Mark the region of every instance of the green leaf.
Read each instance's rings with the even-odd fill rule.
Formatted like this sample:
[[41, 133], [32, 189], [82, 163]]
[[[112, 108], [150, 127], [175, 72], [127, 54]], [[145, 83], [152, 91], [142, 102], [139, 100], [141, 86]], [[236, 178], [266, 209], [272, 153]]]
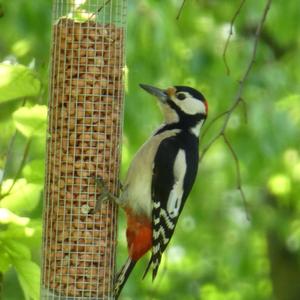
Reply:
[[[22, 214], [26, 212], [31, 212], [37, 206], [40, 199], [42, 188], [42, 184], [35, 184], [29, 183], [24, 179], [20, 179], [16, 181], [16, 182], [13, 188], [8, 195], [3, 198], [0, 203], [0, 207], [9, 209], [11, 211], [17, 214]], [[2, 191], [4, 195], [7, 192], [12, 183], [12, 180], [7, 180], [3, 182], [3, 186]]]
[[40, 91], [41, 85], [34, 72], [27, 67], [22, 65], [12, 65], [1, 63], [0, 66], [0, 103], [5, 101], [14, 100], [14, 99], [38, 95]]
[[[37, 252], [40, 248], [42, 233], [41, 220], [33, 220], [29, 221], [29, 218], [18, 218], [28, 222], [21, 222], [17, 223], [12, 221], [10, 222], [1, 222], [5, 220], [0, 220], [0, 273], [1, 271], [1, 267], [5, 266], [7, 260], [4, 256], [12, 258], [21, 256], [23, 258], [30, 259], [30, 253], [28, 249], [37, 250]], [[2, 210], [8, 210], [0, 207], [0, 217]], [[12, 213], [12, 215], [17, 216]]]
[[44, 160], [34, 160], [25, 165], [25, 166], [23, 169], [23, 175], [28, 182], [34, 183], [43, 184], [44, 180]]
[[9, 269], [11, 262], [10, 256], [8, 254], [5, 250], [5, 248], [0, 238], [0, 254], [1, 252], [0, 259], [0, 272], [3, 273], [4, 273]]
[[[28, 224], [30, 220], [29, 218], [24, 217], [20, 217], [17, 215], [11, 212], [9, 209], [5, 208], [0, 208], [0, 224], [15, 224], [20, 226], [24, 226]], [[2, 233], [4, 232], [0, 232], [0, 234]], [[1, 202], [0, 202], [1, 204], [3, 203]]]
[[29, 247], [18, 241], [16, 241], [9, 239], [5, 239], [5, 245], [4, 243], [5, 250], [11, 258], [13, 261], [21, 259], [22, 260], [30, 260], [31, 258], [31, 253]]
[[36, 105], [32, 107], [20, 107], [17, 111], [13, 113], [13, 119], [16, 127], [24, 136], [29, 137], [36, 136], [41, 137], [45, 135], [46, 131], [47, 108], [45, 105]]
[[300, 120], [300, 109], [299, 104], [300, 98], [300, 94], [294, 94], [287, 96], [280, 100], [277, 104], [277, 108], [280, 110], [286, 111], [289, 115], [290, 119], [294, 121], [296, 123], [294, 124], [299, 124]]
[[27, 260], [16, 260], [14, 263], [17, 273], [20, 284], [23, 290], [24, 294], [26, 300], [37, 300], [41, 298], [39, 298], [40, 280], [40, 270], [39, 266], [35, 263], [31, 261]]
[[[0, 231], [0, 240], [3, 239], [18, 241], [30, 247], [31, 248], [35, 246], [39, 246], [40, 244], [42, 234], [41, 221], [42, 220], [39, 220], [29, 221], [29, 218], [24, 218], [18, 217], [21, 219], [27, 219], [28, 222], [24, 224], [25, 223], [16, 223], [14, 222], [6, 223], [6, 225], [2, 225], [5, 224], [3, 222], [1, 227], [5, 229]], [[1, 214], [1, 210], [5, 210], [0, 208], [0, 212]], [[0, 227], [1, 225], [1, 219], [0, 221]]]
[[4, 272], [8, 270], [11, 265], [15, 267], [19, 281], [24, 293], [25, 299], [39, 299], [39, 290], [40, 270], [39, 266], [35, 263], [31, 261], [31, 253], [29, 247], [25, 245], [22, 242], [16, 241], [9, 237], [3, 238], [0, 235], [0, 248], [1, 252], [0, 261], [0, 271]]

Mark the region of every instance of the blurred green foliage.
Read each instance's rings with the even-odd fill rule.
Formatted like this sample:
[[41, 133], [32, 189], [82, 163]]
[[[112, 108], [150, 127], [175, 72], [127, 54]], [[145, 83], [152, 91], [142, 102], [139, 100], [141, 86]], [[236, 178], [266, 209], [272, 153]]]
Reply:
[[[150, 278], [140, 280], [148, 259], [142, 259], [123, 292], [122, 299], [273, 300], [300, 300], [300, 108], [299, 1], [273, 1], [260, 41], [254, 66], [246, 83], [243, 98], [247, 104], [247, 119], [241, 106], [234, 112], [227, 129], [227, 135], [239, 158], [243, 186], [250, 208], [250, 221], [246, 217], [245, 209], [236, 188], [236, 176], [234, 160], [221, 138], [212, 147], [201, 162], [198, 178], [178, 224], [176, 232], [165, 256], [157, 280], [152, 284]], [[0, 68], [0, 128], [1, 132], [0, 155], [1, 194], [0, 205], [0, 273], [4, 273], [3, 300], [38, 299], [41, 237], [41, 203], [44, 171], [46, 111], [51, 20], [51, 0], [35, 1], [16, 0], [0, 2], [0, 60], [19, 64], [1, 63]], [[176, 84], [190, 85], [202, 90], [209, 102], [209, 120], [229, 107], [236, 96], [238, 84], [251, 57], [255, 29], [263, 11], [264, 1], [247, 1], [237, 19], [227, 54], [230, 76], [226, 75], [222, 54], [228, 33], [230, 21], [240, 1], [187, 1], [180, 19], [175, 20], [181, 1], [136, 0], [128, 3], [127, 63], [128, 71], [127, 95], [125, 113], [122, 174], [126, 171], [132, 155], [162, 120], [155, 101], [138, 88], [138, 83], [142, 82], [164, 87]], [[121, 213], [118, 260], [120, 265], [126, 257], [124, 217]], [[221, 118], [209, 131], [201, 143], [201, 147], [208, 143], [222, 125]]]

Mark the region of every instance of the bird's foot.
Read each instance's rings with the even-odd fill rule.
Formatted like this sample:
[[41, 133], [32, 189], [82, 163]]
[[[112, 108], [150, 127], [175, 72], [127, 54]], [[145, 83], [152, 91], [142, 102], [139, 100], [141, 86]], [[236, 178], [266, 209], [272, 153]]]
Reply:
[[117, 203], [117, 199], [119, 199], [113, 195], [113, 194], [109, 192], [107, 185], [104, 180], [101, 176], [99, 176], [95, 178], [96, 187], [100, 190], [100, 192], [97, 196], [96, 200], [96, 204], [94, 208], [89, 211], [90, 214], [94, 214], [98, 211], [100, 210], [101, 204], [109, 200], [111, 200]]

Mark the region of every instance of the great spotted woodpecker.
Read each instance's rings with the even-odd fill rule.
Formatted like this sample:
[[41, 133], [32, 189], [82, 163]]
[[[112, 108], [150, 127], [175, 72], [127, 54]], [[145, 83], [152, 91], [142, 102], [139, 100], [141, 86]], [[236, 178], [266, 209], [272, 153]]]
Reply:
[[198, 149], [200, 129], [205, 121], [208, 113], [208, 105], [203, 95], [193, 88], [184, 86], [176, 86], [165, 89], [160, 89], [149, 85], [141, 84], [142, 89], [157, 97], [161, 105], [164, 116], [165, 122], [142, 146], [133, 158], [123, 185], [123, 190], [120, 197], [116, 201], [125, 210], [127, 218], [127, 228], [126, 233], [129, 257], [117, 275], [114, 287], [114, 295], [117, 300], [121, 291], [136, 263], [148, 250], [152, 249], [151, 257], [145, 272], [144, 277], [152, 266], [152, 278], [155, 279], [161, 260], [162, 255], [170, 241], [179, 217], [196, 177], [198, 166]]

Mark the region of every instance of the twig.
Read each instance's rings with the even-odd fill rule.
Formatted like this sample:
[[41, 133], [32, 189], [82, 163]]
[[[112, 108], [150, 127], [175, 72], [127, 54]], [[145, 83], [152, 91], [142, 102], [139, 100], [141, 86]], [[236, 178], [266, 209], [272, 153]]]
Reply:
[[222, 135], [225, 143], [230, 151], [235, 163], [236, 171], [236, 187], [240, 193], [243, 202], [244, 208], [245, 206], [246, 216], [249, 221], [250, 219], [249, 208], [246, 199], [242, 186], [241, 174], [240, 170], [240, 166], [238, 157], [236, 153], [228, 139], [225, 133], [223, 133]]
[[[200, 163], [206, 153], [210, 148], [225, 132], [229, 121], [232, 114], [235, 109], [240, 103], [242, 100], [242, 99], [239, 95], [235, 100], [231, 107], [226, 111], [218, 115], [209, 123], [207, 127], [209, 128], [220, 118], [224, 116], [225, 116], [225, 119], [223, 124], [220, 130], [204, 148], [202, 151], [200, 158]], [[205, 134], [207, 133], [207, 129], [202, 136], [202, 140], [204, 135]], [[239, 92], [241, 92], [240, 90], [239, 88]], [[240, 83], [241, 85], [241, 80]]]
[[183, 0], [182, 4], [180, 8], [176, 17], [177, 22], [178, 21], [180, 17], [186, 2], [186, 0]]
[[2, 184], [5, 178], [5, 176], [7, 172], [8, 167], [9, 157], [13, 149], [13, 147], [17, 134], [17, 130], [15, 130], [15, 131], [9, 142], [9, 143], [6, 155], [6, 159], [4, 165], [2, 177], [0, 183], [0, 195], [1, 193]]
[[248, 118], [247, 109], [247, 105], [246, 101], [242, 98], [241, 98], [240, 102], [243, 106], [244, 119], [246, 124], [248, 123]]
[[227, 35], [227, 40], [226, 40], [223, 52], [223, 55], [222, 55], [224, 63], [226, 70], [227, 75], [230, 75], [230, 69], [227, 60], [227, 56], [226, 58], [227, 51], [231, 37], [233, 33], [233, 27], [236, 19], [240, 13], [243, 6], [246, 1], [247, 0], [241, 0], [241, 1], [230, 23], [230, 27], [228, 37]]
[[96, 14], [100, 13], [103, 8], [108, 4], [110, 4], [108, 3], [112, 1], [111, 0], [107, 0], [101, 7], [97, 9], [98, 10], [94, 12], [88, 19], [89, 20], [95, 16]]
[[[16, 129], [13, 135], [10, 140], [7, 151], [6, 152], [6, 158], [4, 166], [3, 171], [2, 177], [0, 181], [0, 196], [1, 194], [2, 188], [2, 184], [5, 178], [5, 176], [7, 172], [9, 161], [9, 157], [11, 154], [13, 150], [14, 143], [17, 135], [17, 129]], [[26, 103], [26, 98], [24, 98], [22, 103], [21, 106], [22, 108]], [[0, 201], [1, 199], [3, 197], [0, 197]]]
[[22, 171], [26, 162], [29, 152], [29, 150], [32, 140], [33, 139], [29, 138], [26, 144], [23, 155], [21, 162], [13, 180], [13, 182], [10, 187], [8, 191], [0, 196], [0, 200], [2, 199], [10, 193], [14, 186], [17, 180], [21, 174]]
[[211, 127], [214, 123], [228, 113], [228, 111], [225, 111], [219, 114], [210, 121], [201, 134], [201, 135], [200, 144], [201, 142], [204, 138]]
[[[5, 178], [6, 173], [7, 173], [9, 157], [11, 152], [12, 152], [13, 147], [17, 133], [17, 131], [16, 129], [11, 139], [10, 140], [7, 152], [5, 164], [4, 165], [2, 177], [0, 183], [0, 201], [5, 196], [1, 195], [2, 193], [2, 184]], [[6, 192], [5, 197], [7, 194]], [[1, 300], [1, 297], [0, 299]]]
[[211, 123], [207, 126], [210, 127], [221, 117], [225, 116], [223, 124], [220, 130], [204, 148], [201, 155], [200, 160], [201, 161], [206, 153], [215, 142], [221, 137], [223, 137], [225, 143], [229, 149], [235, 161], [237, 176], [237, 189], [239, 190], [245, 206], [247, 217], [249, 217], [247, 204], [243, 189], [242, 189], [240, 168], [239, 165], [238, 157], [229, 141], [226, 136], [226, 132], [227, 126], [232, 115], [235, 110], [239, 104], [244, 104], [244, 113], [246, 119], [246, 103], [242, 97], [243, 92], [245, 83], [254, 64], [256, 56], [258, 43], [262, 28], [267, 16], [269, 10], [271, 5], [272, 0], [267, 0], [260, 20], [256, 29], [254, 40], [253, 48], [249, 63], [242, 78], [239, 82], [239, 86], [236, 95], [232, 104], [230, 108], [213, 119]]

